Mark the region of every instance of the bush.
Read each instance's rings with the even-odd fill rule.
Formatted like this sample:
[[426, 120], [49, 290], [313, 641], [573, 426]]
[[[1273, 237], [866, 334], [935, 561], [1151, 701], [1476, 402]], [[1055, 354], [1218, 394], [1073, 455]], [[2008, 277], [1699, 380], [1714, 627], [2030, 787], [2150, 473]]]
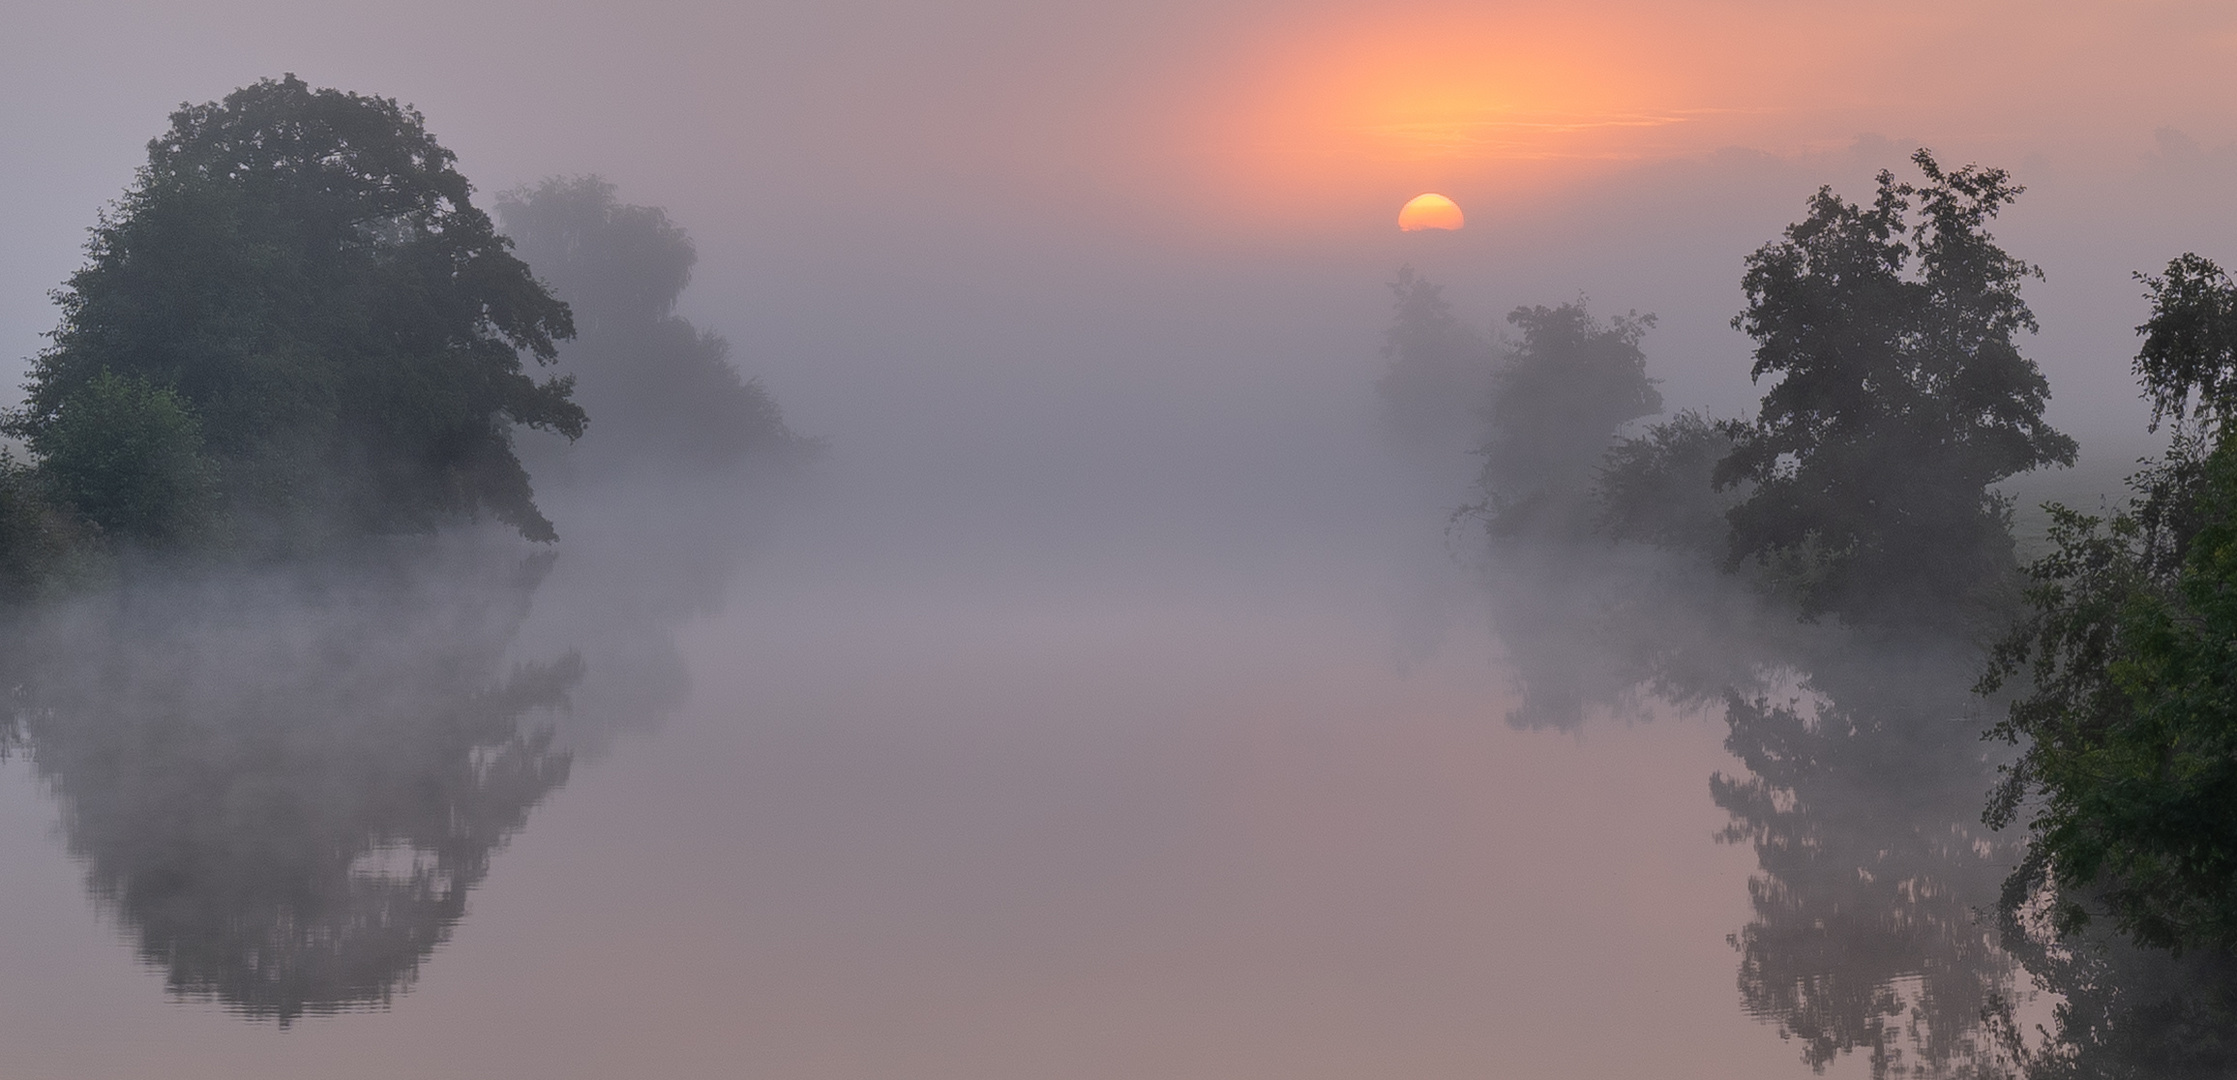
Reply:
[[200, 425], [189, 406], [175, 393], [137, 376], [123, 377], [105, 370], [73, 392], [55, 411], [52, 419], [31, 433], [30, 444], [39, 461], [39, 474], [57, 499], [108, 537], [160, 546], [185, 541], [202, 532], [208, 520], [213, 491], [212, 470], [204, 454]]

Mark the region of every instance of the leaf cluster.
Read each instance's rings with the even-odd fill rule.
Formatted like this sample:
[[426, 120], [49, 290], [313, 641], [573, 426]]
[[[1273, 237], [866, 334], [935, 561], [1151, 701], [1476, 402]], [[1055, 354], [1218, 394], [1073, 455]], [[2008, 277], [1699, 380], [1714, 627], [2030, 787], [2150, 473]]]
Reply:
[[1719, 496], [1711, 484], [1713, 469], [1732, 450], [1732, 439], [1718, 422], [1698, 410], [1685, 410], [1633, 437], [1620, 439], [1601, 459], [1594, 496], [1600, 507], [1599, 530], [1613, 539], [1639, 541], [1658, 547], [1706, 554], [1721, 553], [1728, 544], [1729, 526], [1726, 516], [1738, 495]]
[[2155, 946], [2237, 948], [2237, 445], [2225, 442], [2198, 465], [2197, 514], [2206, 524], [2182, 538], [2135, 508], [2102, 519], [2054, 506], [2053, 551], [2031, 567], [2030, 615], [1999, 648], [1984, 686], [1989, 690], [2024, 672], [2029, 687], [1991, 734], [2027, 747], [1995, 792], [1985, 818], [2002, 827], [2030, 810], [2032, 869], [2058, 888], [2057, 929], [2072, 933], [2091, 922], [2093, 905], [2139, 943]]
[[2137, 275], [2152, 302], [2152, 316], [2138, 331], [2146, 338], [2132, 365], [2153, 408], [2153, 427], [2172, 416], [2179, 426], [2188, 419], [2215, 426], [2228, 417], [2237, 402], [2237, 287], [2216, 263], [2194, 253], [2186, 253], [2171, 261], [2162, 276]]
[[31, 432], [30, 447], [40, 461], [39, 473], [47, 492], [63, 505], [70, 506], [105, 537], [156, 545], [174, 545], [196, 540], [209, 528], [214, 475], [206, 456], [199, 421], [179, 395], [136, 375], [124, 377], [104, 368], [73, 395], [70, 407]]
[[2131, 480], [2135, 495], [2121, 511], [2100, 518], [2053, 505], [2052, 551], [2029, 568], [2028, 615], [2000, 645], [1982, 684], [1987, 691], [2024, 678], [2027, 689], [1991, 734], [2027, 747], [1996, 790], [1985, 816], [1999, 826], [2029, 817], [2030, 857], [2007, 891], [2007, 906], [2025, 903], [2037, 890], [2052, 892], [2054, 929], [2073, 934], [2101, 915], [2138, 943], [2159, 947], [2237, 949], [2237, 440], [2225, 423], [2236, 362], [2225, 331], [2237, 289], [2210, 261], [2187, 254], [2173, 261], [2164, 278], [2145, 278], [2154, 307], [2135, 366], [2159, 418], [2176, 417], [2178, 434], [2165, 460]]

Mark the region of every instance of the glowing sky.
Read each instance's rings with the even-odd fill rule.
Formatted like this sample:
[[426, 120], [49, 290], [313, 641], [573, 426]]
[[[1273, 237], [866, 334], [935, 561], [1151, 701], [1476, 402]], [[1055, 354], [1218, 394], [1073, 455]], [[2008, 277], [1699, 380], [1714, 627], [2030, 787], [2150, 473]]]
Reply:
[[2084, 169], [2105, 157], [2132, 161], [2156, 127], [2173, 126], [2216, 144], [2232, 137], [2237, 88], [2216, 74], [2237, 60], [2237, 8], [2193, 3], [1875, 5], [1868, 18], [1852, 7], [1753, 2], [1409, 6], [1404, 16], [1330, 5], [1237, 46], [1241, 60], [1224, 71], [1197, 138], [1206, 182], [1257, 189], [1276, 217], [1307, 216], [1369, 188], [1396, 199], [1422, 189], [1448, 190], [1466, 206], [1477, 191], [1542, 191], [1629, 164], [1741, 148], [1784, 156], [1826, 151], [1871, 133], [2014, 160], [2041, 154]]
[[816, 5], [655, 2], [624, 12], [613, 5], [399, 0], [388, 17], [337, 35], [315, 9], [268, 0], [230, 0], [186, 14], [150, 1], [18, 10], [3, 84], [14, 101], [47, 101], [54, 87], [73, 86], [67, 109], [23, 109], [0, 123], [15, 148], [0, 176], [14, 192], [59, 180], [119, 179], [166, 109], [282, 70], [415, 100], [478, 170], [517, 177], [585, 167], [584, 146], [602, 147], [598, 169], [634, 160], [645, 175], [785, 183], [837, 209], [942, 184], [1002, 202], [1132, 207], [1145, 218], [1301, 227], [1350, 205], [1383, 208], [1423, 190], [1444, 190], [1469, 207], [1478, 193], [1556, 190], [1583, 174], [1732, 147], [1790, 155], [1840, 146], [1867, 132], [2012, 161], [2042, 153], [2068, 168], [2147, 152], [2153, 129], [2172, 125], [2211, 147], [2237, 137], [2237, 87], [2221, 76], [2237, 58], [2237, 7], [2191, 0], [2084, 3], [1881, 3], [1871, 7], [1746, 0], [1380, 5], [1351, 0], [1107, 4], [866, 0]]

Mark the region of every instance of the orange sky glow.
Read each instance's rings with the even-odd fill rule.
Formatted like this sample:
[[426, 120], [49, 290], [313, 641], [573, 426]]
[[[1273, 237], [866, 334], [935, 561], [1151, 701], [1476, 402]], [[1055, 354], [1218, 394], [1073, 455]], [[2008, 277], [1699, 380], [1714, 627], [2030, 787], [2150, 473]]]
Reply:
[[1787, 156], [1836, 149], [1868, 133], [2015, 160], [2027, 154], [2063, 151], [2086, 158], [2147, 146], [2153, 128], [2174, 124], [2217, 144], [2237, 135], [2229, 120], [2237, 95], [2216, 73], [2237, 60], [2237, 18], [2207, 5], [2187, 3], [1896, 5], [1864, 17], [1854, 8], [1735, 2], [1603, 4], [1585, 13], [1566, 7], [1415, 9], [1399, 21], [1378, 12], [1341, 11], [1249, 40], [1195, 100], [1217, 102], [1188, 121], [1201, 183], [1223, 193], [1247, 190], [1265, 223], [1324, 216], [1341, 206], [1397, 205], [1419, 190], [1443, 190], [1460, 200], [1530, 196], [1638, 162], [1742, 148]]

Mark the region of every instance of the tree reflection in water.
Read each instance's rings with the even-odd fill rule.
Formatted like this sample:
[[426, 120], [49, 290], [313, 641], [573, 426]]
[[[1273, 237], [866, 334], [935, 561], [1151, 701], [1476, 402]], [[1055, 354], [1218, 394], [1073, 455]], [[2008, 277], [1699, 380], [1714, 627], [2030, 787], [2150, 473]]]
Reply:
[[2041, 905], [2019, 907], [2006, 917], [2004, 943], [2041, 985], [2059, 996], [2049, 1024], [2029, 1026], [2006, 1010], [1992, 1017], [1992, 1025], [2029, 1080], [2083, 1080], [2087, 1078], [2134, 1078], [2138, 1080], [2204, 1080], [2237, 1076], [2237, 959], [2225, 953], [2194, 951], [2180, 955], [2143, 949], [2096, 932], [2061, 941], [2049, 933]]
[[1551, 550], [1515, 544], [1493, 552], [1488, 568], [1495, 614], [1523, 704], [1508, 719], [1517, 727], [1574, 729], [1592, 714], [1638, 719], [1652, 700], [1685, 712], [1721, 707], [1736, 771], [1711, 777], [1711, 797], [1731, 818], [1720, 839], [1753, 847], [1759, 866], [1749, 885], [1753, 917], [1729, 938], [1739, 954], [1739, 1005], [1800, 1045], [1803, 1062], [1819, 1072], [1852, 1053], [1863, 1055], [1874, 1077], [2196, 1078], [2237, 1076], [2237, 960], [2223, 955], [2152, 953], [2096, 937], [2057, 941], [2023, 904], [2014, 916], [1999, 915], [2006, 880], [2021, 854], [2017, 836], [1989, 832], [1979, 817], [2007, 747], [1981, 739], [1996, 704], [1972, 694], [1981, 651], [1967, 641], [1927, 634], [1867, 636], [1832, 625], [1797, 624], [1729, 578], [1637, 546], [1587, 543]]
[[1754, 917], [1729, 939], [1739, 953], [1739, 1004], [1800, 1045], [1804, 1062], [1819, 1071], [1848, 1054], [1863, 1053], [1876, 1077], [2002, 1075], [2005, 1047], [1984, 1025], [1984, 1015], [2015, 999], [2018, 967], [2000, 947], [1993, 911], [2012, 851], [1977, 821], [1994, 770], [1972, 686], [1974, 649], [1955, 641], [1873, 641], [1837, 626], [1799, 624], [1782, 608], [1699, 563], [1638, 546], [1589, 543], [1554, 552], [1515, 545], [1493, 553], [1491, 578], [1498, 625], [1519, 631], [1504, 635], [1524, 706], [1509, 718], [1516, 726], [1574, 728], [1590, 714], [1642, 717], [1650, 701], [1691, 713], [1722, 708], [1737, 772], [1711, 777], [1711, 796], [1732, 820], [1720, 839], [1754, 847], [1760, 869], [1748, 885]]
[[1741, 954], [1739, 986], [1744, 1007], [1802, 1045], [1804, 1060], [1818, 1070], [1850, 1051], [1868, 1054], [1872, 1075], [2002, 1076], [1997, 1044], [1981, 1030], [1985, 1011], [2013, 994], [2015, 964], [1999, 948], [1991, 909], [2010, 859], [2010, 844], [1978, 824], [1977, 807], [1994, 773], [1967, 710], [1965, 683], [1932, 656], [1902, 664], [1889, 657], [1854, 682], [1813, 674], [1789, 700], [1730, 695], [1726, 744], [1745, 771], [1711, 778], [1712, 796], [1732, 819], [1721, 839], [1752, 845], [1761, 869], [1748, 885], [1754, 918], [1731, 939]]
[[286, 1025], [301, 1016], [383, 1005], [406, 988], [464, 914], [467, 896], [539, 802], [567, 781], [571, 764], [608, 746], [620, 732], [655, 727], [689, 698], [689, 675], [676, 635], [686, 621], [721, 609], [729, 584], [785, 489], [734, 470], [629, 485], [559, 484], [542, 495], [567, 534], [555, 552], [482, 531], [386, 540], [322, 564], [215, 571], [139, 565], [117, 583], [36, 609], [0, 629], [1, 751], [22, 751], [59, 802], [66, 843], [86, 868], [88, 887], [178, 994]]
[[85, 864], [88, 884], [176, 993], [286, 1024], [300, 1016], [384, 1003], [414, 980], [420, 964], [448, 937], [498, 849], [525, 824], [531, 808], [567, 780], [570, 754], [554, 745], [549, 720], [584, 671], [574, 653], [521, 662], [507, 656], [550, 557], [429, 545], [377, 572], [242, 574], [124, 587], [51, 610], [12, 630], [9, 673], [17, 739], [59, 802], [68, 846]]

